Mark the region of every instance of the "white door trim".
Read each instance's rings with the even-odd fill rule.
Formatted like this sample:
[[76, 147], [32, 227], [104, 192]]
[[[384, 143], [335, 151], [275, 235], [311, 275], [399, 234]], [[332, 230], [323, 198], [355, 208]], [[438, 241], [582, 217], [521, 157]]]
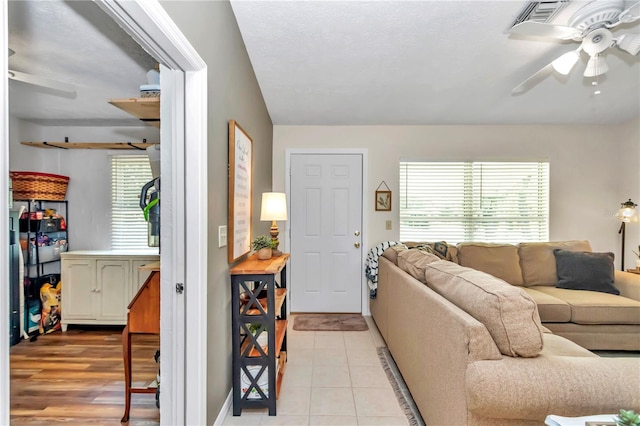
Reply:
[[[207, 172], [206, 127], [207, 119], [206, 98], [207, 66], [162, 7], [157, 1], [141, 0], [94, 0], [104, 10], [156, 59], [168, 68], [174, 70], [171, 84], [174, 88], [173, 99], [183, 101], [178, 107], [161, 111], [161, 119], [166, 123], [172, 123], [171, 132], [178, 142], [175, 155], [162, 154], [162, 164], [171, 163], [171, 195], [163, 198], [163, 218], [163, 247], [173, 247], [162, 252], [161, 309], [161, 348], [164, 363], [161, 372], [161, 382], [165, 385], [161, 394], [161, 424], [206, 424], [206, 339], [207, 225], [206, 216]], [[4, 136], [0, 145], [3, 159], [0, 163], [0, 195], [5, 201], [8, 197], [8, 93], [6, 77], [0, 83], [0, 130]], [[9, 424], [10, 414], [9, 391], [9, 356], [8, 339], [0, 339], [0, 383], [0, 424]], [[0, 225], [0, 270], [8, 271], [8, 228]], [[7, 0], [0, 0], [0, 47], [7, 49]], [[8, 293], [0, 305], [0, 329], [8, 329]], [[185, 218], [185, 203], [177, 203], [178, 199], [190, 199], [188, 228]], [[175, 293], [175, 285], [179, 282], [184, 283], [185, 291], [182, 296]], [[8, 211], [0, 208], [0, 222], [8, 224]], [[7, 69], [7, 55], [1, 55], [0, 68]], [[189, 310], [184, 309], [185, 304], [189, 304]], [[167, 227], [172, 233], [165, 234]]]
[[[5, 208], [9, 195], [8, 186], [9, 164], [9, 147], [8, 142], [9, 138], [8, 125], [8, 79], [3, 77], [0, 81], [0, 153], [0, 225], [0, 270], [2, 274], [0, 278], [4, 283], [9, 281], [8, 263], [9, 250], [9, 234], [8, 230], [9, 216], [9, 209]], [[10, 399], [9, 340], [4, 331], [0, 340], [0, 424], [10, 425]], [[2, 52], [7, 52], [8, 46], [8, 0], [0, 0], [0, 48]], [[0, 330], [9, 330], [9, 286], [4, 285], [0, 293]], [[4, 70], [8, 69], [7, 55], [0, 55], [0, 69]]]
[[[166, 203], [168, 197], [163, 197], [162, 211], [169, 212], [169, 218], [162, 217], [162, 246], [170, 250], [162, 249], [161, 298], [161, 352], [163, 361], [167, 360], [169, 365], [161, 369], [162, 388], [160, 406], [161, 424], [206, 424], [206, 317], [206, 287], [207, 232], [206, 209], [207, 185], [206, 115], [207, 71], [206, 65], [162, 7], [157, 1], [97, 0], [98, 4], [140, 44], [166, 67], [183, 73], [173, 73], [173, 108], [161, 110], [163, 115], [169, 115], [172, 124], [170, 140], [173, 146], [168, 147], [172, 154], [169, 160], [161, 144], [161, 164], [171, 164], [172, 182], [167, 182], [163, 175], [163, 187], [171, 186], [171, 204]], [[175, 294], [176, 283], [183, 283], [186, 291], [181, 295]], [[186, 200], [189, 200], [189, 222], [185, 220]], [[168, 227], [173, 231], [168, 235], [164, 232]]]
[[[367, 234], [368, 226], [367, 216], [368, 206], [368, 149], [315, 149], [311, 148], [307, 149], [290, 148], [285, 150], [285, 192], [287, 197], [288, 209], [290, 212], [290, 201], [291, 197], [290, 190], [290, 178], [291, 156], [297, 154], [311, 154], [324, 155], [333, 154], [337, 155], [346, 154], [357, 154], [362, 155], [362, 180], [363, 184], [362, 193], [362, 215], [361, 219], [362, 225], [362, 245], [364, 248], [368, 247], [368, 232]], [[370, 315], [369, 305], [368, 301], [369, 297], [369, 293], [364, 272], [364, 263], [361, 269], [361, 291], [362, 295], [361, 310], [363, 315]], [[285, 248], [291, 247], [289, 223], [285, 220]], [[290, 281], [290, 271], [287, 269], [287, 277], [289, 283]], [[290, 309], [291, 304], [287, 303], [287, 308]], [[295, 258], [290, 261], [295, 262]]]

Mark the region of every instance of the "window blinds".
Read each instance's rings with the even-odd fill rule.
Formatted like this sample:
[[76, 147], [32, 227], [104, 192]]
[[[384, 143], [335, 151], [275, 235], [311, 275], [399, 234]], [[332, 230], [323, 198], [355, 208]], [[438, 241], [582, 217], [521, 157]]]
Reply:
[[147, 242], [147, 222], [145, 222], [142, 210], [139, 205], [139, 198], [143, 186], [152, 179], [152, 175], [148, 157], [144, 155], [112, 155], [111, 160], [111, 194], [112, 210], [111, 221], [112, 249], [136, 249], [149, 248]]
[[529, 241], [547, 241], [549, 224], [549, 162], [400, 162], [400, 240], [405, 241], [445, 241], [452, 243], [467, 241], [514, 243]]

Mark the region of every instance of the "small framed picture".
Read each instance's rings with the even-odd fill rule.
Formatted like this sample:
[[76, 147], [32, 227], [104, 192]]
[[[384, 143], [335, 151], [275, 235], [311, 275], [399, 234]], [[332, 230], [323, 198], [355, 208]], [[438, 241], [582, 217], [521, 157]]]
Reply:
[[392, 194], [390, 190], [387, 191], [383, 190], [375, 190], [375, 211], [391, 211], [392, 203]]

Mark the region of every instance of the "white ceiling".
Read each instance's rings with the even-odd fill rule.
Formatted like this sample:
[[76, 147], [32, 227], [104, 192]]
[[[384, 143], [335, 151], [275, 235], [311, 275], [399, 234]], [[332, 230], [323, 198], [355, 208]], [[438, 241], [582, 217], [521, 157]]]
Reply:
[[[510, 93], [514, 87], [563, 53], [578, 48], [578, 43], [510, 36], [507, 31], [527, 1], [268, 1], [230, 0], [267, 106], [274, 124], [292, 125], [467, 124], [556, 123], [621, 123], [640, 115], [640, 59], [613, 47], [605, 52], [610, 71], [599, 79], [600, 95], [594, 95], [590, 79], [582, 78], [587, 55], [568, 77], [549, 76], [524, 94], [514, 96]], [[554, 23], [568, 25], [567, 19], [577, 7], [589, 3], [575, 1]], [[640, 22], [616, 28], [613, 35], [640, 31]]]
[[9, 38], [8, 45], [16, 53], [8, 58], [10, 69], [76, 85], [76, 93], [71, 95], [21, 82], [9, 80], [9, 105], [11, 115], [43, 125], [112, 126], [140, 125], [140, 121], [106, 102], [110, 98], [139, 97], [139, 85], [147, 83], [146, 72], [157, 63], [93, 2], [89, 1], [8, 1]]
[[[552, 74], [527, 92], [514, 97], [510, 90], [558, 56], [577, 47], [577, 43], [509, 36], [506, 31], [527, 1], [436, 1], [432, 0], [414, 1], [264, 1], [230, 0], [273, 123], [277, 124], [318, 125], [577, 123], [621, 123], [640, 115], [640, 59], [612, 47], [605, 52], [610, 71], [598, 80], [602, 95], [595, 96], [589, 79], [582, 78], [586, 57], [567, 78]], [[138, 121], [106, 102], [110, 98], [138, 96], [139, 84], [146, 84], [146, 72], [155, 62], [101, 10], [91, 1], [9, 1], [9, 45], [16, 53], [9, 58], [9, 68], [75, 84], [78, 92], [72, 97], [24, 83], [10, 81], [10, 114], [45, 125], [140, 125]], [[640, 31], [640, 22], [615, 28], [614, 35]], [[571, 8], [554, 22], [566, 25]], [[572, 0], [573, 10], [587, 2]]]

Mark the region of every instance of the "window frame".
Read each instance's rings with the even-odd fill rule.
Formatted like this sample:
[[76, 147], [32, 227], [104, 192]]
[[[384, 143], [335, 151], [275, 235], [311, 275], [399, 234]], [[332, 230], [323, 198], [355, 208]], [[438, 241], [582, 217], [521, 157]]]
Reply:
[[[399, 235], [401, 241], [446, 241], [453, 244], [465, 241], [479, 241], [491, 243], [515, 243], [527, 241], [549, 241], [550, 164], [549, 160], [483, 161], [434, 161], [401, 159], [399, 163]], [[522, 215], [523, 209], [534, 213]], [[520, 187], [522, 191], [514, 192], [514, 187]], [[514, 181], [507, 184], [505, 178]], [[413, 180], [413, 189], [408, 185]], [[408, 222], [415, 224], [409, 227]]]
[[[111, 154], [109, 158], [110, 169], [111, 225], [110, 239], [111, 249], [115, 251], [128, 250], [147, 250], [158, 253], [158, 248], [148, 247], [147, 238], [148, 226], [139, 203], [142, 188], [145, 184], [153, 179], [148, 156], [141, 154]], [[133, 171], [124, 170], [128, 165], [139, 167]], [[141, 176], [134, 176], [141, 173]]]

